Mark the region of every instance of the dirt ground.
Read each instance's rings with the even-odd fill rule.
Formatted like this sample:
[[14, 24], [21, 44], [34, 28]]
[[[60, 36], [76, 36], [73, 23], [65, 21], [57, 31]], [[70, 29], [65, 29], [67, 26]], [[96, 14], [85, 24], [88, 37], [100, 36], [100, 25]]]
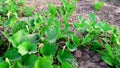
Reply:
[[[98, 21], [102, 20], [106, 20], [106, 22], [111, 24], [111, 25], [113, 24], [119, 28], [120, 28], [120, 0], [119, 2], [115, 0], [104, 0], [105, 2], [105, 6], [103, 8], [102, 7], [100, 11], [97, 11], [93, 9], [93, 4], [95, 1], [99, 1], [97, 0], [79, 0], [79, 1], [76, 5], [76, 9], [75, 13], [71, 16], [70, 21], [72, 22], [77, 20], [77, 16], [81, 15], [84, 18], [88, 18], [89, 14], [90, 13], [92, 12], [96, 14], [97, 20]], [[74, 51], [74, 56], [75, 56], [79, 66], [79, 68], [111, 68], [103, 62], [100, 58], [100, 55], [94, 52], [90, 51], [88, 50], [90, 49], [84, 48], [82, 49], [78, 49], [75, 53]], [[61, 6], [61, 2], [60, 1], [62, 0], [27, 0], [27, 6], [33, 6], [35, 7], [35, 11], [40, 12], [41, 12], [46, 9], [47, 9], [46, 3], [47, 4], [49, 2], [57, 6]]]

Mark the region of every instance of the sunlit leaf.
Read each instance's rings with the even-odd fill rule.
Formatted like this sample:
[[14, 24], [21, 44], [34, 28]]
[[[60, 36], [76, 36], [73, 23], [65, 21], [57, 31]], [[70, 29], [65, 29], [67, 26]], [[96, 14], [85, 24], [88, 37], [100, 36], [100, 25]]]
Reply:
[[36, 60], [34, 68], [53, 68], [52, 63], [53, 63], [53, 59], [50, 55], [49, 57], [43, 56], [45, 57], [39, 57], [37, 61]]
[[16, 47], [24, 41], [26, 40], [26, 38], [27, 32], [25, 30], [21, 30], [19, 31], [9, 38], [8, 40], [12, 43], [13, 47]]
[[37, 46], [36, 45], [31, 43], [27, 41], [24, 42], [18, 46], [18, 52], [22, 55], [24, 55], [28, 53], [30, 54], [31, 53], [36, 53], [37, 51]]
[[45, 44], [40, 50], [40, 53], [41, 51], [42, 55], [49, 56], [51, 55], [54, 56], [58, 48], [56, 45]]

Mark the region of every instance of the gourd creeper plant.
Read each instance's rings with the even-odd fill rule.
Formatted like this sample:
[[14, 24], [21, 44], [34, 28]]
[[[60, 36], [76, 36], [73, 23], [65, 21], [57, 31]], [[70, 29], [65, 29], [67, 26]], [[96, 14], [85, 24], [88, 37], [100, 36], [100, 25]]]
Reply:
[[[62, 7], [58, 7], [51, 5], [53, 4], [48, 4], [49, 8], [42, 14], [38, 13], [34, 13], [33, 19], [28, 19], [28, 21], [20, 21], [18, 20], [19, 16], [19, 14], [17, 11], [17, 5], [15, 4], [15, 0], [8, 0], [9, 9], [4, 15], [9, 17], [5, 19], [8, 22], [4, 23], [6, 21], [1, 20], [3, 29], [2, 33], [7, 40], [8, 42], [5, 44], [1, 45], [0, 41], [0, 46], [9, 45], [5, 47], [8, 49], [5, 52], [0, 58], [0, 67], [7, 68], [77, 68], [78, 66], [72, 53], [73, 52], [79, 47], [87, 47], [87, 46], [92, 50], [101, 54], [103, 61], [104, 61], [111, 66], [118, 68], [120, 67], [119, 52], [120, 48], [119, 47], [119, 41], [120, 37], [119, 30], [116, 30], [118, 29], [112, 27], [104, 21], [97, 22], [96, 19], [95, 14], [91, 13], [88, 19], [83, 19], [80, 15], [78, 18], [79, 21], [73, 24], [74, 29], [76, 32], [71, 31], [69, 28], [70, 27], [69, 22], [69, 18], [73, 13], [75, 9], [75, 5], [77, 1], [78, 0], [72, 0], [66, 1], [68, 0], [62, 0]], [[59, 18], [60, 16], [62, 19], [61, 21]], [[5, 12], [2, 12], [0, 9], [1, 14]], [[32, 13], [28, 13], [28, 15], [30, 14]], [[0, 40], [1, 42], [1, 38], [0, 36]], [[80, 36], [76, 35], [79, 34]], [[2, 7], [2, 8], [6, 9], [3, 7]], [[8, 13], [8, 15], [5, 14]]]

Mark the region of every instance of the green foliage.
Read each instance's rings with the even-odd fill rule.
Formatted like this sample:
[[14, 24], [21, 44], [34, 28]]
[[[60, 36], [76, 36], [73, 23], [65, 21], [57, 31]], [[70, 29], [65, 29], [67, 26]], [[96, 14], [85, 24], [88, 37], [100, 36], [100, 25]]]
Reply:
[[49, 27], [46, 31], [46, 35], [48, 39], [48, 40], [50, 43], [54, 43], [56, 40], [58, 32], [57, 31], [55, 28], [56, 27]]
[[62, 62], [62, 67], [60, 68], [73, 68], [68, 62], [64, 62], [63, 64]]
[[98, 11], [99, 10], [104, 6], [104, 2], [97, 2], [95, 3], [94, 4], [94, 9]]
[[58, 48], [56, 45], [44, 44], [44, 45], [40, 50], [41, 54], [45, 56], [50, 56], [50, 55], [54, 56]]
[[68, 51], [64, 50], [60, 50], [58, 53], [57, 57], [58, 59], [61, 63], [66, 62], [74, 62], [74, 58], [72, 54]]
[[53, 58], [50, 56], [46, 57], [46, 56], [42, 57], [39, 57], [37, 61], [36, 60], [34, 68], [53, 68], [52, 64], [53, 62]]
[[[1, 0], [0, 5], [0, 15], [1, 13], [0, 21], [0, 25], [2, 25], [3, 29], [2, 33], [6, 38], [8, 40], [7, 44], [3, 42], [6, 40], [3, 40], [1, 36], [0, 39], [0, 46], [9, 45], [5, 48], [7, 49], [5, 53], [4, 52], [4, 56], [0, 57], [0, 66], [6, 68], [57, 68], [77, 68], [76, 62], [74, 57], [72, 53], [73, 52], [79, 47], [87, 47], [87, 46], [92, 50], [97, 52], [101, 54], [102, 60], [106, 62], [109, 65], [118, 68], [120, 67], [120, 45], [120, 34], [119, 30], [116, 29], [116, 27], [112, 27], [104, 21], [97, 22], [96, 17], [94, 13], [90, 13], [89, 18], [87, 19], [83, 19], [80, 15], [78, 18], [78, 22], [73, 23], [73, 25], [71, 25], [73, 28], [75, 32], [71, 31], [69, 28], [70, 26], [69, 21], [69, 17], [74, 13], [75, 7], [77, 0], [62, 0], [62, 7], [58, 7], [51, 5], [53, 4], [48, 4], [48, 10], [46, 10], [43, 14], [35, 13], [33, 14], [33, 8], [29, 7], [24, 8], [22, 7], [25, 2], [24, 1], [26, 0], [18, 0], [17, 2], [14, 0], [9, 0], [5, 4], [5, 0]], [[32, 19], [28, 19], [28, 21], [19, 21], [19, 16], [34, 16]], [[102, 1], [94, 4], [94, 8], [95, 10], [99, 10], [103, 5]], [[6, 60], [2, 59], [5, 58]], [[6, 5], [5, 7], [3, 6]]]
[[11, 30], [12, 33], [15, 33], [22, 29], [26, 29], [26, 25], [27, 25], [25, 21], [21, 21], [16, 23], [15, 23], [12, 29]]
[[22, 57], [22, 63], [24, 63], [24, 66], [28, 68], [33, 68], [35, 64], [35, 63], [38, 59], [39, 58], [35, 55], [33, 54], [27, 55], [29, 54], [25, 55]]
[[21, 59], [21, 57], [17, 50], [18, 49], [12, 48], [10, 49], [4, 53], [4, 57], [8, 58], [10, 61], [16, 61]]
[[26, 41], [22, 43], [18, 46], [18, 52], [22, 55], [34, 53], [38, 52], [37, 51], [37, 46], [36, 45], [31, 43], [27, 41]]
[[28, 17], [31, 16], [32, 16], [34, 9], [33, 7], [26, 7], [24, 15]]
[[21, 30], [19, 31], [12, 36], [7, 39], [12, 43], [13, 47], [17, 47], [18, 46], [23, 42], [27, 39], [26, 38], [27, 34], [25, 30]]
[[0, 63], [0, 67], [5, 68], [9, 68], [9, 64], [8, 63], [3, 61], [3, 62]]

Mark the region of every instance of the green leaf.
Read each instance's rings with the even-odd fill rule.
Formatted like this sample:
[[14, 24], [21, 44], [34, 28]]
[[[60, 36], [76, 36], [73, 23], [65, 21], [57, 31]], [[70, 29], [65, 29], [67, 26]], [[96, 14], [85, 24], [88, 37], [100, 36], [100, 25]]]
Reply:
[[89, 43], [91, 40], [91, 35], [89, 34], [87, 34], [83, 40], [83, 44]]
[[40, 51], [42, 54], [42, 55], [46, 56], [50, 56], [50, 55], [54, 56], [58, 48], [56, 45], [45, 44], [40, 50]]
[[90, 23], [96, 23], [96, 17], [94, 13], [90, 13], [89, 17]]
[[95, 10], [99, 10], [104, 6], [104, 2], [97, 2], [94, 4], [94, 8]]
[[25, 55], [22, 57], [22, 58], [24, 65], [25, 66], [29, 68], [33, 68], [36, 60], [38, 59], [37, 56], [33, 55], [35, 54], [27, 55], [29, 54]]
[[11, 68], [23, 68], [22, 62], [21, 64], [18, 60], [18, 62], [15, 62], [12, 66]]
[[49, 9], [48, 7], [48, 9], [51, 14], [56, 16], [57, 14], [57, 8], [51, 4], [48, 4]]
[[12, 48], [8, 49], [10, 50], [6, 50], [8, 51], [4, 53], [4, 56], [10, 60], [11, 61], [16, 61], [21, 59], [21, 57], [17, 50], [18, 49]]
[[25, 30], [21, 30], [19, 31], [12, 36], [11, 37], [10, 36], [8, 40], [12, 43], [13, 47], [16, 47], [24, 41], [26, 40], [26, 38], [27, 32]]
[[72, 65], [67, 62], [63, 62], [61, 68], [74, 68], [71, 66]]
[[85, 20], [79, 23], [75, 23], [73, 24], [75, 29], [79, 30], [78, 31], [83, 33], [84, 32], [87, 30], [89, 25], [85, 22], [87, 20]]
[[27, 37], [27, 41], [28, 39], [31, 43], [35, 43], [38, 42], [39, 38], [39, 37], [37, 33], [31, 33], [33, 34], [28, 34]]
[[25, 21], [21, 21], [16, 23], [15, 24], [11, 30], [11, 31], [13, 34], [17, 32], [22, 29], [26, 29], [26, 27], [27, 23]]
[[71, 42], [66, 42], [66, 43], [67, 48], [71, 51], [74, 51], [78, 49], [76, 48], [79, 47], [74, 44], [69, 43]]
[[80, 40], [78, 36], [74, 35], [72, 35], [72, 39], [74, 44], [78, 46], [79, 44], [80, 46]]
[[107, 23], [103, 21], [102, 22], [96, 23], [96, 27], [97, 25], [102, 31], [106, 32], [110, 30], [111, 30], [111, 28], [109, 24], [105, 24]]
[[10, 18], [9, 18], [5, 24], [5, 26], [9, 26], [11, 28], [14, 26], [18, 19], [16, 17], [12, 17]]
[[113, 60], [111, 57], [107, 56], [102, 56], [103, 61], [110, 65], [111, 66], [113, 66], [113, 62], [112, 64]]
[[86, 20], [81, 17], [83, 16], [78, 16], [78, 19], [80, 23], [86, 22], [84, 21]]
[[113, 55], [112, 49], [110, 45], [108, 44], [106, 44], [105, 47], [109, 55], [113, 58], [114, 58]]
[[98, 50], [102, 49], [102, 44], [100, 43], [96, 40], [95, 40], [90, 43], [92, 43], [91, 50], [95, 51]]
[[46, 35], [48, 40], [49, 40], [50, 43], [54, 43], [56, 40], [57, 35], [58, 33], [55, 27], [49, 27], [46, 31]]
[[53, 68], [60, 68], [60, 66], [58, 65], [53, 65]]
[[36, 53], [37, 51], [37, 46], [36, 45], [31, 43], [27, 41], [24, 42], [18, 46], [18, 52], [22, 55], [24, 55], [28, 53], [31, 54], [32, 53]]
[[26, 7], [26, 9], [24, 15], [27, 16], [27, 17], [32, 16], [34, 9], [34, 7]]
[[73, 56], [69, 51], [63, 50], [59, 50], [57, 57], [57, 59], [58, 59], [60, 63], [67, 62], [73, 62], [74, 61], [74, 57]]
[[5, 68], [9, 68], [9, 64], [8, 63], [4, 61], [5, 62], [1, 62], [0, 65], [0, 67]]
[[65, 22], [65, 24], [64, 31], [68, 31], [70, 27], [70, 24], [67, 22]]
[[53, 62], [53, 57], [51, 56], [47, 57], [49, 56], [45, 56], [43, 57], [39, 57], [39, 58], [35, 63], [35, 64], [34, 68], [53, 68], [52, 64]]
[[110, 42], [111, 44], [116, 43], [116, 34], [114, 34], [112, 33], [110, 37]]

